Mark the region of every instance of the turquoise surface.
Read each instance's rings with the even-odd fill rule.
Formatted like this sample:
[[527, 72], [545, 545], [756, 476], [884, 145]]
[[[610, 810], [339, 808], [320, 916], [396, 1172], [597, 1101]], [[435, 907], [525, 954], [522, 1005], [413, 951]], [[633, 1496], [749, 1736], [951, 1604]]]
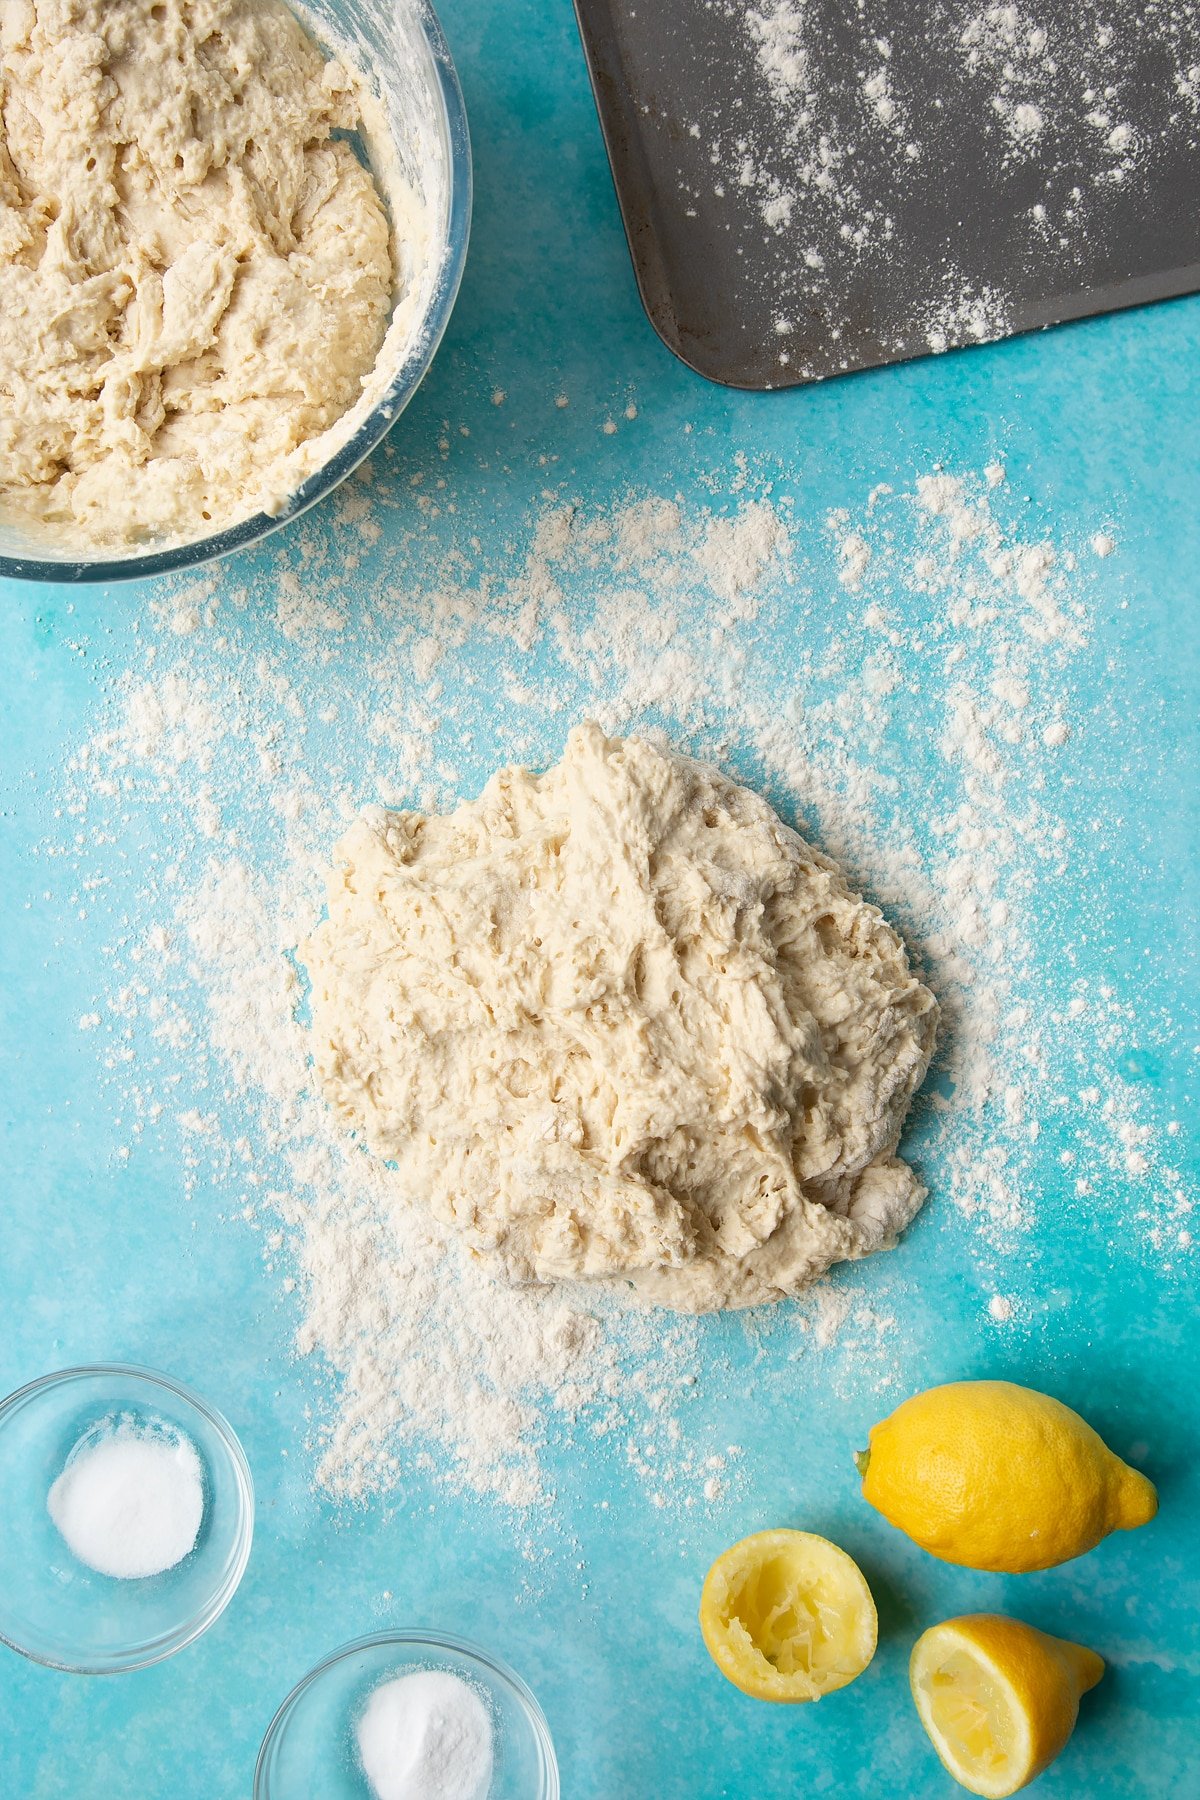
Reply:
[[[749, 1800], [839, 1792], [913, 1800], [954, 1793], [915, 1722], [903, 1674], [911, 1641], [925, 1624], [963, 1609], [1004, 1608], [1098, 1648], [1112, 1664], [1073, 1743], [1038, 1792], [1131, 1800], [1196, 1792], [1200, 1668], [1196, 1450], [1198, 1351], [1187, 1259], [1149, 1254], [1120, 1174], [1083, 1206], [1067, 1203], [1058, 1127], [1049, 1128], [1031, 1166], [1040, 1201], [1037, 1236], [993, 1273], [1019, 1304], [1020, 1330], [995, 1330], [972, 1231], [938, 1194], [885, 1268], [899, 1327], [898, 1393], [956, 1376], [1001, 1375], [1045, 1387], [1076, 1406], [1160, 1484], [1160, 1519], [1071, 1566], [1022, 1580], [970, 1575], [924, 1558], [862, 1505], [850, 1458], [880, 1404], [860, 1388], [846, 1400], [770, 1339], [741, 1396], [702, 1400], [716, 1440], [743, 1444], [745, 1478], [728, 1508], [663, 1519], [618, 1468], [561, 1451], [553, 1468], [564, 1541], [534, 1582], [508, 1523], [412, 1474], [404, 1504], [341, 1512], [311, 1493], [304, 1439], [311, 1378], [289, 1351], [295, 1318], [263, 1275], [259, 1242], [227, 1221], [228, 1194], [185, 1189], [170, 1138], [148, 1137], [130, 1160], [92, 1039], [75, 1028], [104, 982], [104, 955], [157, 850], [152, 810], [102, 855], [109, 886], [86, 902], [36, 846], [71, 838], [58, 808], [64, 759], [95, 726], [105, 684], [132, 659], [153, 589], [3, 592], [3, 1190], [1, 1390], [71, 1362], [127, 1358], [163, 1368], [202, 1390], [242, 1435], [260, 1505], [255, 1547], [242, 1590], [206, 1638], [159, 1668], [106, 1681], [68, 1678], [0, 1654], [0, 1794], [23, 1800], [246, 1796], [261, 1733], [292, 1682], [335, 1645], [389, 1623], [424, 1623], [477, 1638], [506, 1656], [538, 1692], [554, 1732], [569, 1800]], [[1197, 696], [1200, 691], [1200, 301], [1185, 301], [783, 396], [747, 397], [704, 386], [664, 352], [640, 312], [569, 7], [561, 0], [449, 0], [442, 12], [472, 117], [477, 179], [476, 229], [460, 302], [435, 368], [375, 465], [389, 532], [416, 520], [411, 473], [437, 464], [445, 420], [471, 430], [453, 471], [461, 512], [431, 528], [433, 542], [471, 531], [493, 549], [521, 536], [543, 486], [562, 478], [586, 502], [644, 489], [696, 493], [741, 450], [776, 461], [816, 569], [828, 510], [860, 503], [877, 481], [904, 488], [937, 463], [972, 471], [1001, 456], [1010, 477], [1000, 502], [1079, 540], [1111, 524], [1120, 549], [1092, 573], [1093, 641], [1067, 673], [1077, 730], [1063, 762], [1058, 806], [1084, 849], [1058, 882], [1037, 969], [1050, 1005], [1081, 969], [1136, 1001], [1133, 1043], [1110, 1078], [1138, 1089], [1147, 1119], [1184, 1122], [1171, 1159], [1194, 1184], [1197, 1020]], [[820, 1708], [763, 1709], [725, 1685], [705, 1656], [693, 1622], [700, 1580], [713, 1555], [741, 1532], [786, 1521], [829, 1533], [860, 1559], [880, 1602], [881, 1650], [864, 1679]], [[781, 666], [816, 624], [784, 598], [768, 613], [754, 653]], [[919, 731], [884, 746], [915, 812], [938, 776]], [[487, 716], [510, 703], [492, 691], [474, 705], [459, 772], [470, 792], [494, 762]], [[712, 1320], [707, 1342], [749, 1372], [756, 1353], [741, 1321]], [[280, 545], [218, 571], [223, 583], [270, 578]], [[367, 621], [352, 617], [332, 654], [351, 663], [367, 642]], [[530, 738], [554, 755], [564, 726], [533, 708]], [[238, 622], [241, 655], [273, 627], [250, 609]], [[477, 632], [461, 666], [486, 671], [495, 653]], [[336, 549], [333, 514], [316, 514], [309, 542]], [[637, 426], [603, 433], [633, 399]], [[753, 756], [734, 741], [729, 760], [753, 773]], [[844, 1279], [869, 1294], [875, 1265]]]

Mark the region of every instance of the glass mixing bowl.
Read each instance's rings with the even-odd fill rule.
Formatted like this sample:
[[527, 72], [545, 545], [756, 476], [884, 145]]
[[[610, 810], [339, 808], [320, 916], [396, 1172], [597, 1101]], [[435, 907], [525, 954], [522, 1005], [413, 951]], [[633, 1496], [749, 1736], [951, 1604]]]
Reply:
[[[248, 1561], [253, 1531], [254, 1502], [250, 1473], [239, 1442], [226, 1421], [201, 1398], [166, 1376], [128, 1365], [97, 1365], [70, 1369], [35, 1380], [0, 1402], [0, 1639], [38, 1663], [72, 1672], [103, 1675], [148, 1666], [185, 1647], [216, 1621], [235, 1592]], [[204, 1510], [194, 1549], [174, 1566], [147, 1577], [125, 1580], [97, 1572], [75, 1557], [49, 1516], [48, 1493], [78, 1442], [99, 1426], [131, 1419], [139, 1431], [182, 1433], [196, 1449], [203, 1469]]]
[[385, 113], [392, 152], [402, 172], [428, 193], [441, 254], [414, 276], [422, 285], [413, 332], [397, 348], [398, 360], [377, 403], [330, 459], [311, 474], [276, 514], [259, 513], [219, 532], [159, 550], [148, 544], [80, 555], [65, 531], [52, 537], [0, 516], [0, 577], [61, 583], [106, 582], [180, 571], [248, 546], [296, 518], [342, 482], [378, 444], [417, 389], [442, 338], [456, 298], [466, 254], [471, 212], [471, 152], [462, 94], [441, 27], [428, 0], [293, 0], [293, 9], [329, 52], [347, 55], [369, 76]]
[[558, 1800], [560, 1792], [557, 1764], [547, 1723], [530, 1689], [503, 1661], [464, 1640], [434, 1632], [400, 1630], [363, 1638], [343, 1647], [314, 1668], [288, 1695], [267, 1730], [256, 1766], [253, 1800], [368, 1800], [370, 1790], [359, 1760], [354, 1730], [372, 1691], [383, 1681], [418, 1670], [446, 1670], [466, 1680], [487, 1701], [494, 1726], [494, 1769], [486, 1800]]

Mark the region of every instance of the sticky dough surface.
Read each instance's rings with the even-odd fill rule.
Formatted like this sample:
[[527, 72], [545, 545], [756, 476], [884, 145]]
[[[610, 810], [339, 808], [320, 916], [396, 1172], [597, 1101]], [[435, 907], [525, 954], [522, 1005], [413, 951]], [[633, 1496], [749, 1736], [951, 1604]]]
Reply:
[[561, 763], [540, 776], [515, 767], [496, 773], [480, 798], [445, 816], [376, 812], [357, 820], [341, 843], [328, 888], [328, 916], [308, 943], [314, 1062], [326, 1096], [377, 1155], [397, 1162], [411, 1190], [517, 1281], [626, 1278], [653, 1301], [688, 1312], [754, 1304], [797, 1292], [834, 1262], [889, 1246], [919, 1208], [924, 1190], [895, 1152], [903, 1118], [932, 1054], [938, 1008], [912, 973], [898, 935], [760, 798], [712, 769], [634, 739], [611, 740], [590, 723], [573, 731]]
[[312, 446], [357, 400], [383, 340], [395, 287], [387, 217], [372, 178], [335, 127], [355, 128], [361, 109], [349, 71], [324, 56], [279, 0], [6, 0], [0, 10], [0, 508], [98, 545], [197, 537], [280, 503], [323, 458]]

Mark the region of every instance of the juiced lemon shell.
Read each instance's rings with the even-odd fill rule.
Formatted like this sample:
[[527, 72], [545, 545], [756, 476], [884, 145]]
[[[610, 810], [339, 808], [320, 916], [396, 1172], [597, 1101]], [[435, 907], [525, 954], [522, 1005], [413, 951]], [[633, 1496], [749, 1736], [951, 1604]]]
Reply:
[[877, 1643], [877, 1611], [866, 1581], [853, 1559], [827, 1539], [803, 1531], [779, 1529], [760, 1532], [735, 1544], [712, 1564], [701, 1595], [700, 1623], [706, 1645], [721, 1672], [742, 1691], [757, 1698], [779, 1702], [813, 1701], [853, 1681], [869, 1665]]
[[857, 1458], [865, 1498], [899, 1529], [941, 1560], [989, 1571], [1020, 1572], [1049, 1568], [1084, 1553], [1115, 1529], [1133, 1529], [1155, 1516], [1158, 1495], [1148, 1479], [1116, 1456], [1078, 1414], [1047, 1395], [1004, 1381], [973, 1381], [935, 1387], [908, 1399], [870, 1433], [869, 1450]]
[[1086, 1647], [1053, 1637], [1015, 1619], [993, 1614], [975, 1614], [949, 1620], [926, 1631], [915, 1645], [910, 1661], [910, 1684], [920, 1718], [945, 1767], [966, 1789], [989, 1800], [1003, 1800], [1035, 1779], [1063, 1749], [1075, 1728], [1080, 1696], [1102, 1679], [1104, 1660]]

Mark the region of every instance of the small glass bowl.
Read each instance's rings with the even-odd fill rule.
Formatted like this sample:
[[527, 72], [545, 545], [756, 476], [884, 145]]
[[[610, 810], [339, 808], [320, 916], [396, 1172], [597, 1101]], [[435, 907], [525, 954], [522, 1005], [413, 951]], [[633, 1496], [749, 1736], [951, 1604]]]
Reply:
[[76, 550], [67, 532], [52, 536], [0, 516], [0, 578], [67, 584], [133, 580], [181, 571], [248, 547], [293, 520], [339, 485], [378, 445], [417, 390], [444, 335], [456, 299], [466, 257], [472, 205], [472, 164], [464, 100], [445, 37], [429, 0], [292, 0], [293, 8], [314, 37], [332, 53], [346, 55], [372, 79], [387, 118], [391, 155], [406, 174], [433, 183], [438, 215], [434, 256], [422, 274], [421, 313], [377, 402], [348, 438], [274, 513], [257, 513], [221, 530], [182, 543]]
[[370, 1790], [359, 1760], [355, 1730], [370, 1694], [380, 1683], [405, 1673], [427, 1669], [446, 1670], [466, 1680], [488, 1703], [494, 1725], [494, 1771], [486, 1800], [558, 1800], [560, 1790], [557, 1764], [547, 1723], [534, 1695], [518, 1675], [497, 1658], [465, 1640], [435, 1632], [406, 1629], [361, 1638], [334, 1652], [304, 1677], [283, 1702], [267, 1730], [256, 1766], [253, 1800], [369, 1800]]
[[[194, 1640], [217, 1619], [238, 1587], [250, 1553], [255, 1505], [249, 1468], [239, 1442], [225, 1420], [202, 1399], [168, 1377], [130, 1365], [96, 1365], [65, 1370], [30, 1383], [0, 1402], [0, 1639], [37, 1663], [75, 1673], [108, 1674], [144, 1667], [168, 1657]], [[49, 1515], [47, 1497], [74, 1446], [97, 1423], [117, 1413], [145, 1423], [162, 1422], [184, 1434], [195, 1447], [204, 1469], [204, 1511], [196, 1546], [181, 1562], [157, 1575], [125, 1580], [97, 1573], [75, 1557]]]

